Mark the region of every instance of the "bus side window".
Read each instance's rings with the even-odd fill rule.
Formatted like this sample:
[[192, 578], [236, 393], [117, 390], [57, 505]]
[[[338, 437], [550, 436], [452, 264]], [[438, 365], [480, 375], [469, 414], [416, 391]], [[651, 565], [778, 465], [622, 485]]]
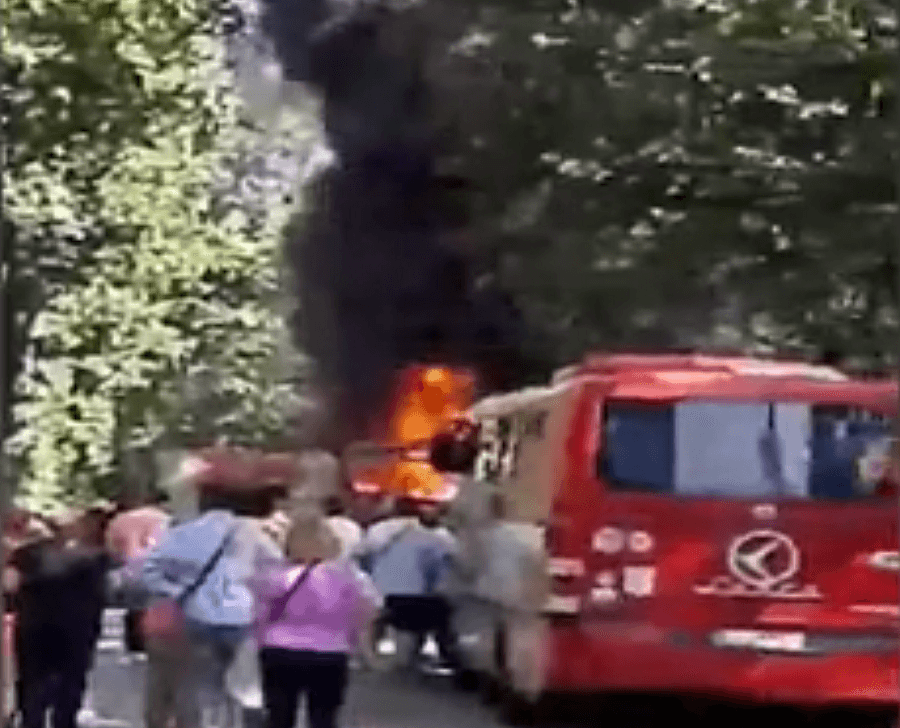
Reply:
[[518, 432], [512, 419], [508, 417], [487, 419], [482, 422], [479, 441], [480, 451], [475, 467], [475, 480], [494, 482], [515, 477], [518, 465], [519, 442]]
[[814, 420], [811, 449], [812, 461], [810, 473], [810, 493], [813, 498], [846, 498], [852, 496], [852, 464], [839, 456], [838, 449], [843, 429], [833, 421], [818, 419]]
[[846, 413], [836, 416], [825, 411], [814, 418], [812, 446], [812, 468], [810, 474], [810, 493], [813, 498], [834, 499], [852, 499], [867, 495], [856, 489], [858, 461], [865, 452], [867, 445], [887, 432], [887, 424], [876, 419], [851, 419]]
[[614, 489], [668, 492], [673, 490], [673, 446], [673, 416], [671, 407], [650, 407], [634, 405], [609, 405], [606, 409], [603, 425], [603, 446], [599, 455], [598, 469]]

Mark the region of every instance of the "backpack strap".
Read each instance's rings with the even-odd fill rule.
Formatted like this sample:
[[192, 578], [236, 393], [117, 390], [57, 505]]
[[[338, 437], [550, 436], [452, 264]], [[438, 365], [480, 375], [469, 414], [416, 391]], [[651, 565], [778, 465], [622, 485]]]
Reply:
[[301, 586], [305, 583], [312, 571], [320, 562], [319, 560], [313, 560], [304, 568], [288, 589], [274, 604], [269, 615], [269, 622], [277, 622], [283, 615], [291, 599], [297, 592]]
[[219, 546], [205, 564], [195, 579], [181, 594], [177, 599], [178, 604], [183, 607], [186, 603], [204, 583], [226, 552], [239, 527], [236, 526], [231, 528], [224, 538]]
[[365, 555], [365, 560], [368, 566], [368, 570], [374, 569], [376, 562], [385, 555], [392, 550], [395, 545], [414, 529], [416, 523], [411, 523], [404, 526], [395, 533], [379, 548]]

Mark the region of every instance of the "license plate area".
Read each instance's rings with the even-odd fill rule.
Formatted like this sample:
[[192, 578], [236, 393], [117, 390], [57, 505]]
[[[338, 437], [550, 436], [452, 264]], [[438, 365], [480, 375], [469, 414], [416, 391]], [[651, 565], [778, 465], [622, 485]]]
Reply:
[[713, 646], [725, 649], [738, 649], [765, 652], [800, 654], [808, 651], [806, 634], [802, 632], [769, 631], [746, 629], [724, 629], [710, 634], [710, 640]]

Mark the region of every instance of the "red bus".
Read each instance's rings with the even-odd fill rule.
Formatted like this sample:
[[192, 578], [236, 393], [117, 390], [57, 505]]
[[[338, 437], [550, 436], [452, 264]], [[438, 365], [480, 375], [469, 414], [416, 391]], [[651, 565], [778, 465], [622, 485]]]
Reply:
[[896, 409], [897, 386], [887, 381], [853, 379], [832, 368], [808, 364], [698, 355], [594, 356], [557, 374], [549, 385], [482, 399], [470, 411], [478, 432], [478, 455], [455, 505], [465, 546], [476, 572], [457, 598], [457, 628], [469, 668], [502, 684], [508, 715], [521, 715], [553, 693], [660, 693], [777, 705], [892, 707], [898, 703], [898, 520], [895, 488], [879, 488], [859, 465], [883, 448]]

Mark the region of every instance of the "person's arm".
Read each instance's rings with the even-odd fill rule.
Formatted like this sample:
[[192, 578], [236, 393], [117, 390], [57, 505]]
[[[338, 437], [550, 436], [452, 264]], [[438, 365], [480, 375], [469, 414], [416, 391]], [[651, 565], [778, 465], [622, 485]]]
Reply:
[[8, 611], [13, 611], [15, 605], [17, 601], [18, 592], [22, 582], [22, 576], [18, 569], [11, 565], [4, 566], [2, 581], [2, 587], [6, 598], [5, 605]]
[[14, 570], [17, 576], [13, 578], [18, 582], [17, 586], [18, 590], [42, 578], [43, 574], [41, 554], [43, 544], [30, 544], [17, 549], [10, 555], [7, 566]]
[[372, 579], [363, 570], [353, 567], [354, 587], [356, 593], [357, 607], [355, 615], [354, 633], [354, 640], [361, 651], [366, 662], [374, 665], [377, 661], [377, 656], [374, 651], [374, 645], [370, 639], [373, 626], [380, 614], [383, 607], [384, 601]]
[[[91, 582], [96, 585], [100, 609], [116, 605], [119, 599], [118, 584], [116, 577], [118, 570], [115, 566], [113, 557], [102, 547], [87, 547], [80, 559], [75, 561], [76, 568], [84, 568], [90, 574]], [[83, 563], [82, 567], [79, 561]]]
[[364, 612], [378, 612], [383, 606], [384, 601], [372, 578], [366, 573], [360, 569], [354, 567], [354, 574], [359, 592], [360, 603]]
[[19, 612], [22, 588], [26, 581], [26, 570], [28, 566], [28, 561], [24, 553], [28, 547], [12, 549], [8, 556], [3, 572], [3, 587], [5, 594], [5, 612]]
[[268, 624], [268, 618], [272, 608], [272, 590], [271, 586], [272, 576], [272, 570], [265, 570], [250, 577], [249, 584], [253, 600], [253, 615], [252, 632], [257, 644], [261, 644]]

